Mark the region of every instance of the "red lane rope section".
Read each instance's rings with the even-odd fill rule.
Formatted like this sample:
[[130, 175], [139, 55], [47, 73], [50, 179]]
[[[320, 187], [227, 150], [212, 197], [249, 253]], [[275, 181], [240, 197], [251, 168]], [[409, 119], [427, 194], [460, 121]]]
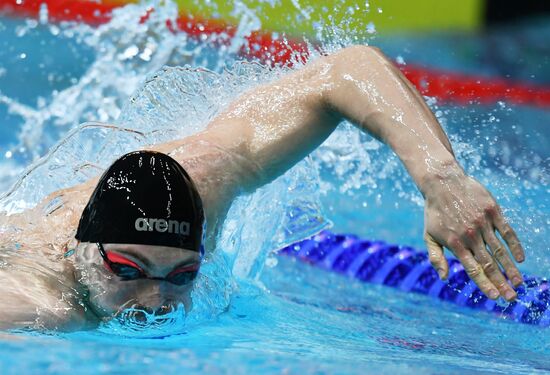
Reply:
[[92, 25], [97, 25], [108, 22], [111, 18], [111, 13], [114, 8], [124, 5], [121, 0], [93, 1], [57, 0], [0, 0], [0, 12], [10, 15], [30, 17], [37, 17], [43, 3], [47, 7], [48, 13], [48, 19], [50, 22], [71, 21], [77, 21], [86, 23]]
[[473, 103], [490, 104], [499, 101], [504, 101], [515, 104], [536, 106], [546, 108], [550, 108], [550, 88], [546, 87], [495, 78], [488, 78], [432, 69], [426, 69], [408, 65], [399, 67], [409, 80], [418, 87], [424, 95], [436, 97], [445, 102], [452, 102], [462, 104], [469, 104]]
[[[292, 56], [296, 54], [300, 55], [305, 61], [307, 58], [307, 47], [305, 43], [301, 43], [283, 38], [279, 39], [274, 39], [271, 33], [256, 31], [246, 37], [247, 45], [240, 50], [240, 54], [248, 58], [255, 58], [265, 63], [272, 64], [287, 64], [291, 63]], [[194, 16], [189, 16], [181, 14], [177, 21], [177, 28], [191, 36], [199, 38], [204, 35], [227, 35], [226, 40], [228, 43], [235, 35], [237, 30], [235, 26], [219, 20], [205, 19], [201, 19]], [[173, 28], [169, 22], [168, 27]]]
[[[467, 104], [475, 103], [488, 104], [504, 101], [515, 104], [536, 106], [546, 108], [550, 107], [550, 87], [546, 87], [523, 83], [516, 83], [508, 80], [480, 77], [452, 72], [407, 65], [399, 67], [406, 76], [424, 95], [437, 97], [440, 101]], [[97, 25], [110, 21], [112, 10], [123, 5], [123, 0], [107, 0], [102, 2], [66, 0], [0, 0], [0, 12], [9, 15], [32, 17], [37, 17], [42, 4], [47, 4], [49, 22], [76, 21], [93, 25]], [[256, 58], [269, 64], [290, 64], [292, 56], [298, 56], [307, 60], [307, 46], [303, 43], [276, 38], [269, 32], [255, 32], [247, 37], [248, 45], [241, 50], [241, 54], [249, 58]], [[167, 26], [173, 30], [177, 28], [191, 36], [198, 37], [226, 33], [228, 41], [236, 34], [236, 27], [223, 21], [198, 18], [194, 16], [180, 15], [175, 26], [167, 21]], [[142, 16], [142, 21], [146, 20], [152, 10], [150, 9]]]

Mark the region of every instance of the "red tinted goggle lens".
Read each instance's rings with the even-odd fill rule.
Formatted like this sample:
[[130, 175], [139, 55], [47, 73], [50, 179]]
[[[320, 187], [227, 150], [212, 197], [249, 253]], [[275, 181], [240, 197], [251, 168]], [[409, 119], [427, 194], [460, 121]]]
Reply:
[[108, 269], [123, 280], [127, 281], [140, 279], [142, 278], [167, 281], [173, 284], [181, 286], [190, 282], [197, 277], [200, 265], [196, 264], [191, 266], [184, 266], [173, 271], [163, 278], [157, 277], [148, 277], [142, 269], [130, 265], [112, 261], [109, 259], [101, 243], [97, 244], [101, 255]]

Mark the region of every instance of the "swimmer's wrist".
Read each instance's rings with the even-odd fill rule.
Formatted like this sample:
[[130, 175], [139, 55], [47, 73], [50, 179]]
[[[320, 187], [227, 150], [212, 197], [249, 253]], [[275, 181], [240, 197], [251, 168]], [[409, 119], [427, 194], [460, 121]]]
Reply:
[[467, 177], [464, 171], [457, 161], [453, 158], [450, 159], [433, 161], [426, 170], [417, 180], [417, 185], [420, 191], [425, 198], [428, 196], [435, 194], [439, 191], [444, 188], [448, 189], [454, 185], [454, 182], [460, 181]]

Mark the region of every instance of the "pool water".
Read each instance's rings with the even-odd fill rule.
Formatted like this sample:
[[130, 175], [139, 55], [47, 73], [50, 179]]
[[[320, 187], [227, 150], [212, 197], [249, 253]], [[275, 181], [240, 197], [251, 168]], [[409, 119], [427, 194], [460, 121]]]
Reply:
[[[317, 152], [282, 178], [251, 196], [240, 199], [232, 209], [222, 243], [237, 283], [227, 306], [221, 302], [196, 324], [182, 325], [169, 332], [127, 332], [114, 325], [87, 332], [15, 332], [0, 334], [0, 367], [3, 373], [141, 373], [145, 372], [274, 373], [545, 373], [550, 371], [550, 343], [547, 330], [511, 322], [490, 314], [463, 309], [425, 296], [407, 294], [385, 287], [362, 284], [268, 252], [295, 237], [279, 227], [287, 212], [298, 207], [306, 218], [291, 223], [296, 236], [318, 230], [307, 218], [318, 214], [334, 224], [332, 230], [422, 247], [423, 211], [421, 197], [398, 161], [386, 147], [344, 124]], [[28, 20], [0, 19], [0, 191], [7, 192], [23, 169], [41, 157], [69, 133], [73, 135], [46, 164], [31, 174], [32, 180], [2, 202], [2, 208], [19, 209], [40, 199], [45, 193], [98, 173], [96, 169], [75, 177], [70, 170], [78, 158], [92, 160], [105, 168], [110, 158], [130, 147], [173, 135], [175, 117], [186, 121], [186, 129], [176, 129], [179, 136], [195, 131], [237, 94], [254, 85], [282, 73], [254, 65], [237, 63], [238, 39], [227, 49], [167, 32], [159, 20], [174, 16], [174, 6], [168, 2], [159, 13], [140, 26], [135, 20], [147, 5], [135, 5], [119, 10], [112, 22], [97, 29], [82, 25], [56, 25]], [[548, 250], [550, 215], [549, 209], [550, 109], [516, 106], [507, 103], [458, 105], [429, 102], [449, 134], [460, 162], [496, 196], [525, 246], [528, 257], [521, 271], [548, 277], [550, 261]], [[412, 63], [489, 76], [504, 76], [539, 83], [550, 84], [550, 62], [544, 42], [550, 35], [546, 22], [535, 22], [487, 33], [483, 36], [448, 34], [439, 35], [375, 36], [365, 42], [379, 46], [391, 56]], [[84, 121], [113, 122], [122, 126], [150, 130], [152, 121], [167, 133], [135, 140], [126, 133], [96, 128], [68, 133]], [[501, 46], [488, 57], [487, 46], [495, 41], [525, 53], [521, 63]], [[169, 68], [155, 75], [165, 65], [173, 65], [206, 66], [210, 72]], [[83, 154], [76, 154], [78, 142], [92, 138], [96, 143]], [[342, 42], [335, 32], [332, 40], [321, 41], [328, 47]], [[244, 229], [228, 234], [241, 220]], [[183, 112], [184, 103], [193, 104], [193, 111]], [[231, 249], [231, 243], [241, 244], [239, 250]], [[162, 104], [151, 104], [151, 96]]]

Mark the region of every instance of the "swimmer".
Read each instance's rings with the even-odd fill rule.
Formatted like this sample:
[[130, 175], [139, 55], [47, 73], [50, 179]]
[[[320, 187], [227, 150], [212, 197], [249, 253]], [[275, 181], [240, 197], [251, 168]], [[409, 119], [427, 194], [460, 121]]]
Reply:
[[[514, 231], [506, 221], [498, 204], [484, 187], [464, 171], [455, 158], [450, 142], [422, 97], [394, 65], [376, 47], [354, 46], [317, 59], [271, 83], [259, 86], [238, 98], [198, 133], [121, 156], [99, 177], [80, 185], [52, 193], [34, 208], [18, 214], [0, 218], [1, 246], [5, 248], [38, 249], [44, 257], [60, 256], [51, 277], [19, 272], [17, 267], [1, 267], [0, 329], [32, 327], [38, 319], [45, 328], [79, 329], [96, 324], [130, 307], [137, 307], [160, 315], [179, 303], [188, 311], [193, 308], [190, 294], [204, 255], [216, 249], [216, 241], [231, 203], [238, 195], [248, 193], [278, 177], [314, 150], [345, 120], [387, 144], [400, 158], [425, 199], [425, 238], [431, 263], [443, 280], [448, 277], [449, 269], [443, 250], [448, 248], [460, 261], [468, 274], [489, 298], [496, 299], [500, 296], [509, 301], [516, 299], [514, 288], [524, 282], [514, 262], [524, 261], [524, 251]], [[80, 297], [75, 296], [74, 290], [81, 290]], [[26, 262], [20, 257], [11, 262]]]

